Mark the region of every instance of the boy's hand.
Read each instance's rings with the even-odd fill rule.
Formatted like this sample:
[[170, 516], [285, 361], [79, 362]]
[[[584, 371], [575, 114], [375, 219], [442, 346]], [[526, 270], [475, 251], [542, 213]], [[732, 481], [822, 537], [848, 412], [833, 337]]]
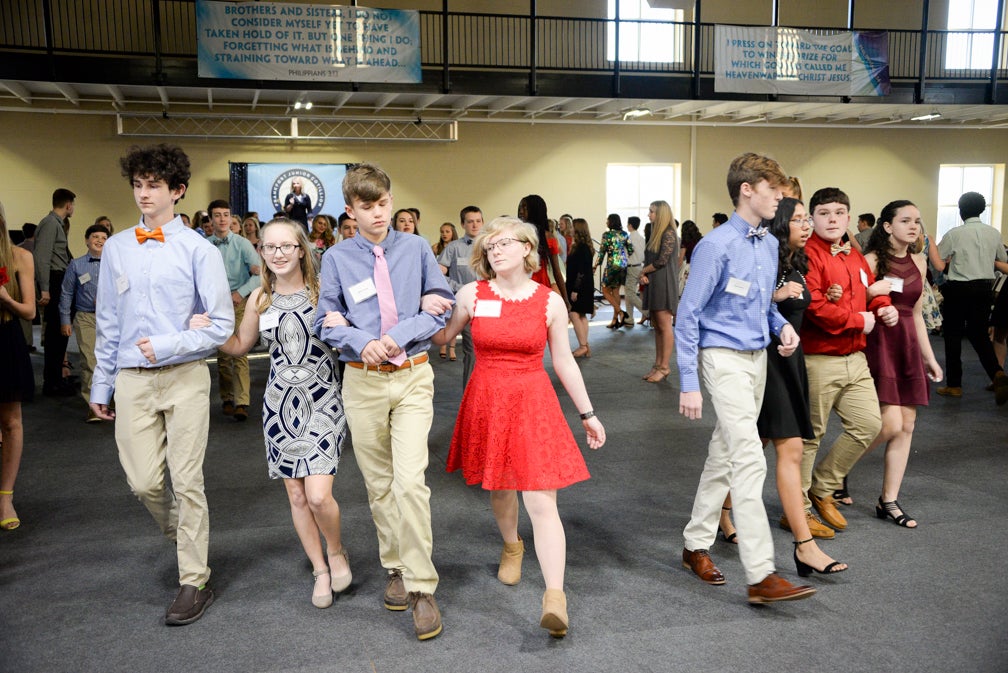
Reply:
[[889, 295], [891, 291], [891, 281], [884, 279], [875, 282], [867, 288], [867, 299], [869, 301], [878, 296], [885, 295]]
[[206, 328], [212, 325], [212, 321], [208, 313], [201, 314], [194, 314], [189, 321], [189, 329], [193, 330], [198, 329]]
[[349, 326], [349, 323], [341, 313], [334, 311], [327, 311], [322, 324], [324, 328], [345, 327]]
[[374, 339], [367, 344], [361, 353], [361, 358], [364, 363], [368, 365], [378, 365], [387, 360], [390, 356], [384, 343], [376, 339]]
[[90, 407], [93, 413], [98, 417], [104, 420], [115, 420], [115, 412], [110, 410], [107, 404], [90, 403]]
[[801, 284], [793, 281], [789, 281], [773, 293], [773, 301], [778, 303], [787, 299], [800, 298], [803, 293], [803, 288]]
[[831, 302], [834, 303], [838, 302], [843, 296], [843, 290], [841, 285], [835, 283], [830, 285], [826, 292], [826, 299]]
[[875, 315], [870, 312], [859, 312], [863, 316], [864, 322], [863, 334], [867, 335], [874, 329], [875, 325]]
[[390, 337], [386, 334], [381, 337], [381, 342], [385, 347], [387, 352], [386, 359], [397, 356], [402, 350], [398, 344]]
[[680, 392], [680, 413], [692, 420], [697, 420], [701, 418], [702, 412], [702, 395], [700, 391], [695, 391], [691, 392]]
[[898, 309], [891, 305], [889, 306], [883, 306], [877, 310], [878, 318], [882, 320], [883, 324], [888, 327], [891, 327], [897, 324], [899, 317]]
[[72, 333], [72, 326], [68, 324], [63, 324], [60, 329], [62, 336], [70, 337]]
[[136, 344], [144, 356], [150, 363], [155, 364], [157, 361], [155, 353], [149, 337], [143, 337], [136, 342]]
[[51, 297], [49, 291], [41, 291], [40, 296], [37, 302], [39, 306], [46, 306], [50, 301]]
[[423, 296], [421, 299], [421, 311], [437, 316], [442, 315], [451, 309], [453, 305], [452, 301], [439, 295], [431, 293]]
[[236, 307], [240, 305], [244, 299], [237, 291], [232, 291], [231, 294], [232, 301], [234, 306]]

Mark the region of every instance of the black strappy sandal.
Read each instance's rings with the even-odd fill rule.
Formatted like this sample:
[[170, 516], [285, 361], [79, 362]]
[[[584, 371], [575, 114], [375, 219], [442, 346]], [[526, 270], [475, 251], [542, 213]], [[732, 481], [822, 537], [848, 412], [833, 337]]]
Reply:
[[[906, 512], [902, 506], [896, 500], [888, 502], [884, 502], [880, 495], [879, 500], [879, 504], [875, 506], [876, 516], [880, 519], [892, 519], [894, 523], [902, 527], [909, 528], [916, 528], [916, 526], [910, 526], [910, 522], [917, 524], [916, 520]], [[898, 517], [895, 512], [899, 512]]]

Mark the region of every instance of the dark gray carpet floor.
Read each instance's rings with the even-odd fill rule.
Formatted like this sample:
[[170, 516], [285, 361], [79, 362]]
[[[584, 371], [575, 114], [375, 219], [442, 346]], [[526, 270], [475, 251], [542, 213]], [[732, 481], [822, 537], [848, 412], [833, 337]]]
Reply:
[[[874, 518], [873, 504], [881, 489], [882, 453], [865, 456], [849, 478], [856, 505], [844, 510], [851, 526], [822, 547], [851, 566], [845, 574], [808, 579], [819, 591], [811, 600], [750, 608], [736, 547], [719, 540], [711, 552], [729, 581], [722, 587], [705, 586], [679, 565], [682, 538], [714, 419], [708, 403], [703, 421], [689, 422], [677, 413], [678, 381], [653, 385], [640, 381], [653, 359], [653, 332], [639, 326], [616, 333], [596, 325], [591, 330], [593, 357], [581, 364], [591, 397], [610, 438], [603, 450], [585, 453], [593, 479], [561, 492], [559, 500], [568, 540], [567, 590], [572, 629], [565, 640], [551, 640], [538, 625], [542, 580], [530, 544], [521, 585], [506, 588], [494, 577], [501, 544], [484, 493], [443, 470], [460, 392], [460, 364], [433, 358], [436, 375], [436, 417], [429, 441], [435, 560], [442, 578], [437, 594], [446, 630], [432, 642], [415, 641], [410, 614], [386, 612], [379, 601], [384, 584], [364, 488], [350, 448], [345, 451], [335, 487], [354, 576], [353, 588], [326, 611], [311, 607], [311, 572], [293, 530], [283, 486], [266, 478], [261, 431], [255, 415], [242, 425], [220, 415], [214, 393], [205, 474], [211, 514], [211, 564], [217, 600], [199, 623], [174, 629], [162, 625], [163, 612], [177, 591], [174, 551], [129, 491], [118, 464], [111, 424], [85, 425], [83, 401], [41, 398], [25, 406], [26, 448], [15, 497], [22, 528], [0, 534], [0, 671], [25, 672], [91, 671], [340, 672], [433, 671], [1008, 671], [1008, 590], [1004, 581], [1008, 406], [996, 408], [971, 349], [965, 345], [966, 393], [960, 401], [937, 397], [921, 413], [900, 500], [921, 524], [913, 531]], [[789, 534], [773, 526], [778, 568], [795, 581]], [[765, 500], [772, 523], [781, 513], [773, 480], [774, 452], [769, 450]], [[258, 413], [267, 363], [253, 363], [253, 414]], [[575, 410], [561, 391], [567, 418], [581, 439]], [[531, 543], [531, 526], [523, 513], [521, 533]]]

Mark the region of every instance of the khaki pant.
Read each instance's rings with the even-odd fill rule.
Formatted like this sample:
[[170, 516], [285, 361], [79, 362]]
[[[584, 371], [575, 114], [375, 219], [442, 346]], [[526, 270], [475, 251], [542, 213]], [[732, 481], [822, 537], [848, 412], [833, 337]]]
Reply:
[[[199, 360], [162, 368], [121, 370], [116, 378], [115, 393], [116, 410], [115, 433], [121, 463], [132, 491], [146, 507], [165, 535], [176, 541], [179, 583], [200, 586], [206, 583], [210, 575], [208, 564], [209, 517], [202, 470], [208, 435], [209, 415], [207, 403], [211, 381], [205, 361]], [[170, 475], [172, 491], [166, 487], [166, 467]]]
[[634, 309], [640, 312], [642, 320], [648, 314], [643, 308], [642, 299], [639, 292], [639, 286], [641, 273], [643, 265], [639, 264], [637, 265], [631, 265], [627, 267], [626, 281], [624, 289], [626, 301], [626, 309], [630, 319], [634, 320]]
[[430, 491], [425, 482], [425, 471], [428, 465], [427, 440], [433, 417], [433, 370], [427, 362], [391, 373], [376, 372], [346, 366], [343, 383], [343, 401], [357, 463], [365, 481], [370, 506], [377, 531], [380, 559], [384, 568], [401, 570], [406, 590], [433, 593], [437, 587], [438, 575], [432, 561], [432, 539], [430, 505]]
[[95, 313], [77, 311], [73, 320], [74, 333], [80, 351], [81, 387], [81, 394], [86, 403], [90, 403], [90, 390], [92, 378], [96, 363], [95, 352], [96, 330], [96, 322]]
[[[249, 406], [250, 398], [250, 380], [249, 365], [247, 356], [234, 357], [218, 351], [217, 356], [220, 397], [222, 401], [232, 401], [237, 405]], [[247, 302], [247, 300], [234, 307], [235, 318], [234, 333], [238, 333], [243, 317]]]
[[690, 520], [684, 531], [684, 546], [692, 551], [709, 549], [715, 541], [722, 507], [726, 496], [731, 492], [734, 522], [738, 529], [739, 553], [748, 584], [759, 583], [774, 571], [774, 551], [769, 524], [762, 497], [762, 493], [767, 467], [757, 423], [765, 388], [766, 370], [766, 350], [744, 352], [721, 348], [710, 348], [700, 351], [701, 373], [717, 417], [715, 428], [708, 446], [708, 454], [697, 490]]
[[[802, 462], [802, 489], [806, 494], [810, 489], [818, 497], [826, 497], [842, 487], [842, 482], [881, 430], [880, 408], [873, 380], [863, 352], [856, 352], [846, 356], [806, 355], [810, 397], [810, 416], [815, 439], [805, 441]], [[816, 455], [827, 426], [831, 409], [835, 409], [842, 423], [843, 431], [813, 472]], [[805, 508], [810, 509], [810, 502], [805, 495]]]

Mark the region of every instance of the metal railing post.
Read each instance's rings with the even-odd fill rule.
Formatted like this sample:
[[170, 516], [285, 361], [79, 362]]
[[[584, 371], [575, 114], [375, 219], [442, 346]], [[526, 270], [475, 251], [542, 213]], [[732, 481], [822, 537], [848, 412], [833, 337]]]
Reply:
[[442, 93], [448, 93], [451, 91], [451, 87], [449, 65], [449, 17], [448, 0], [443, 0], [442, 17], [442, 58], [443, 62], [442, 75]]
[[988, 103], [993, 104], [996, 100], [997, 83], [1000, 61], [1001, 32], [1003, 23], [1004, 0], [998, 0], [997, 7], [997, 17], [994, 32], [992, 60], [989, 86], [988, 93]]
[[929, 0], [923, 0], [922, 7], [922, 20], [920, 37], [919, 60], [919, 67], [917, 89], [914, 98], [915, 103], [922, 103], [924, 99], [926, 76], [927, 47], [928, 39]]
[[701, 47], [700, 43], [701, 21], [701, 0], [695, 0], [694, 7], [693, 36], [693, 60], [692, 93], [693, 99], [700, 99], [700, 67]]
[[614, 47], [613, 84], [613, 93], [614, 97], [619, 97], [621, 90], [620, 59], [620, 40], [621, 26], [620, 1], [616, 0], [614, 4], [615, 6], [614, 27]]
[[529, 91], [531, 95], [537, 95], [538, 91], [537, 76], [537, 37], [536, 0], [530, 0], [530, 28], [529, 32], [530, 50], [529, 55], [530, 61], [529, 84]]
[[153, 27], [155, 66], [155, 70], [153, 76], [156, 83], [161, 84], [166, 81], [166, 75], [163, 68], [162, 55], [161, 30], [161, 23], [160, 0], [150, 0], [153, 23]]

